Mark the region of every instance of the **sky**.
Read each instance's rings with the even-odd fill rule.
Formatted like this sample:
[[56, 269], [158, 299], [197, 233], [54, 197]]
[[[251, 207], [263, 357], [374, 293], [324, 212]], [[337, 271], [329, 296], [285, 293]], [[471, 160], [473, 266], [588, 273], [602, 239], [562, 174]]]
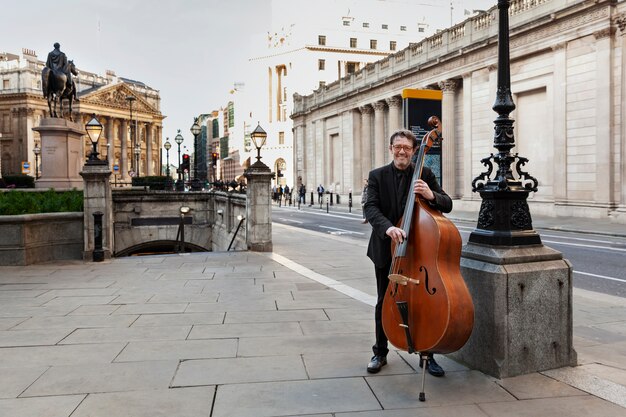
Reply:
[[[247, 59], [260, 55], [252, 49], [252, 38], [262, 36], [270, 30], [270, 0], [114, 0], [101, 1], [87, 0], [22, 0], [12, 1], [4, 0], [2, 10], [2, 22], [0, 26], [0, 52], [20, 54], [23, 48], [34, 50], [40, 60], [45, 60], [55, 42], [60, 42], [62, 51], [77, 64], [78, 69], [104, 75], [106, 70], [113, 70], [117, 76], [140, 81], [160, 91], [162, 113], [167, 117], [163, 122], [163, 141], [168, 136], [172, 142], [178, 128], [185, 139], [185, 145], [192, 149], [193, 138], [189, 130], [195, 116], [212, 111], [227, 102], [229, 93], [235, 82], [245, 82]], [[451, 3], [454, 16], [461, 17], [463, 10], [487, 9], [496, 4], [497, 0], [385, 0], [394, 3], [439, 5], [442, 13], [432, 16], [434, 24], [443, 28], [449, 26]], [[311, 0], [292, 0], [302, 2]]]

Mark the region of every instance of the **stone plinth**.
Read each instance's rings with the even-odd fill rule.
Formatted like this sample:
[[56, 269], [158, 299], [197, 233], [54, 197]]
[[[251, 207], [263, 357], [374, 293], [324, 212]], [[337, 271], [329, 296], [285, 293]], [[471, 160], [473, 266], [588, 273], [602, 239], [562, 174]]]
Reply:
[[246, 224], [246, 244], [249, 251], [269, 252], [273, 251], [272, 238], [271, 191], [270, 185], [273, 175], [268, 167], [259, 161], [257, 161], [246, 171], [245, 176], [248, 182], [247, 191]]
[[60, 118], [42, 118], [39, 126], [32, 129], [40, 134], [41, 140], [41, 178], [36, 181], [36, 188], [73, 188], [82, 189], [83, 181], [79, 175], [80, 170], [83, 163], [82, 138], [86, 133], [82, 125]]
[[462, 248], [461, 271], [472, 296], [475, 309], [475, 322], [472, 334], [466, 345], [451, 356], [465, 363], [470, 367], [499, 378], [508, 377], [577, 364], [572, 342], [572, 268], [570, 263], [557, 251], [542, 245], [509, 247], [497, 247], [470, 243]]
[[83, 167], [83, 171], [79, 173], [83, 177], [84, 183], [84, 244], [83, 259], [91, 261], [94, 248], [94, 218], [93, 213], [98, 211], [104, 213], [102, 220], [102, 227], [104, 258], [109, 259], [114, 251], [113, 242], [113, 221], [112, 196], [109, 178], [111, 174], [109, 167], [105, 161], [97, 161], [103, 163], [97, 164], [88, 164]]

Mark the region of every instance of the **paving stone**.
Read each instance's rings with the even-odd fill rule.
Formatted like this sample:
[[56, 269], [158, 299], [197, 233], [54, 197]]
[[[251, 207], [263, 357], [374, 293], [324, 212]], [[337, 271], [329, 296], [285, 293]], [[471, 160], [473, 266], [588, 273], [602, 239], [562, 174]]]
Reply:
[[272, 357], [236, 358], [201, 360], [189, 360], [181, 363], [172, 384], [173, 387], [207, 385], [217, 385], [252, 382], [285, 381], [307, 380], [307, 374], [300, 356], [277, 356]]
[[375, 376], [366, 378], [368, 383], [381, 403], [384, 409], [399, 408], [420, 408], [426, 405], [431, 406], [443, 406], [473, 404], [481, 402], [504, 401], [512, 401], [516, 399], [496, 383], [494, 379], [476, 371], [458, 372], [447, 373], [445, 377], [438, 378], [427, 375], [425, 388], [426, 402], [420, 402], [418, 398], [422, 377], [421, 369], [419, 374], [407, 375], [394, 375], [388, 376], [379, 374]]
[[232, 324], [208, 325], [195, 325], [188, 337], [190, 339], [230, 338], [237, 337], [251, 337], [262, 336], [266, 337], [281, 336], [302, 336], [302, 330], [297, 322], [287, 322], [285, 323], [254, 323]]
[[328, 320], [328, 318], [322, 309], [313, 309], [311, 310], [265, 311], [227, 312], [225, 316], [224, 323], [257, 323], [266, 322], [271, 323], [294, 322], [317, 321], [321, 321]]
[[120, 308], [120, 305], [88, 305], [84, 306], [81, 306], [69, 312], [69, 315], [106, 315], [111, 314]]
[[217, 340], [195, 340], [171, 341], [130, 342], [115, 360], [115, 362], [149, 361], [164, 360], [182, 360], [208, 358], [216, 358], [235, 357], [237, 352], [237, 339], [219, 339]]
[[164, 326], [160, 327], [149, 327], [115, 328], [85, 329], [78, 329], [60, 343], [61, 344], [102, 343], [119, 342], [142, 341], [175, 340], [185, 340], [191, 327], [189, 326]]
[[477, 404], [489, 417], [499, 417], [503, 416], [512, 417], [534, 417], [539, 416], [562, 417], [587, 417], [591, 416], [614, 417], [624, 417], [625, 413], [625, 409], [619, 406], [595, 397], [589, 396], [581, 396], [579, 397], [571, 397], [529, 400], [509, 402], [499, 402], [487, 403], [483, 400]]
[[0, 318], [0, 331], [7, 330], [11, 329], [18, 325], [24, 321], [30, 319], [27, 317], [23, 317], [21, 318]]
[[246, 303], [240, 302], [228, 302], [206, 303], [191, 303], [184, 312], [215, 312], [246, 311], [269, 310], [276, 310], [276, 302], [273, 300], [262, 300], [260, 301], [250, 301]]
[[187, 309], [188, 305], [187, 303], [156, 304], [146, 303], [144, 304], [133, 304], [123, 305], [118, 308], [113, 314], [122, 314], [126, 315], [129, 314], [145, 314], [168, 313], [183, 313]]
[[337, 413], [334, 417], [489, 417], [475, 405], [449, 406], [440, 406], [428, 407], [427, 402], [424, 408], [415, 408], [396, 410], [386, 410], [371, 412], [361, 412]]
[[47, 367], [32, 367], [10, 368], [4, 368], [0, 367], [0, 373], [2, 376], [0, 379], [0, 398], [15, 398], [48, 369]]
[[134, 322], [133, 322], [131, 327], [156, 326], [182, 326], [206, 324], [220, 324], [224, 322], [225, 313], [221, 312], [215, 312], [213, 313], [186, 313], [164, 314], [148, 314], [142, 315]]
[[66, 307], [64, 306], [77, 307], [83, 305], [105, 305], [109, 303], [114, 300], [117, 296], [108, 296], [78, 297], [64, 296], [62, 297], [57, 297], [51, 300], [43, 305], [45, 307]]
[[22, 397], [61, 395], [89, 393], [120, 392], [138, 390], [163, 389], [167, 388], [178, 366], [178, 361], [150, 361], [148, 362], [97, 364], [88, 366], [57, 366], [51, 368], [23, 393]]
[[36, 329], [74, 328], [88, 328], [119, 327], [124, 328], [130, 326], [139, 316], [135, 315], [117, 316], [111, 316], [107, 315], [103, 316], [77, 316], [53, 317], [33, 317], [23, 322], [14, 328], [15, 330]]
[[[371, 350], [366, 352], [361, 352], [339, 353], [333, 352], [332, 354], [324, 353], [311, 353], [302, 355], [305, 363], [306, 369], [311, 379], [335, 378], [352, 377], [358, 376], [364, 377], [372, 375], [365, 370], [372, 355]], [[416, 372], [392, 351], [388, 356], [388, 363], [378, 375], [405, 374], [413, 374]]]
[[375, 328], [374, 321], [370, 319], [371, 320], [347, 321], [314, 321], [302, 322], [300, 324], [305, 335], [337, 334], [364, 333], [371, 335], [375, 333]]
[[497, 383], [518, 399], [530, 399], [587, 395], [586, 393], [561, 382], [537, 373], [498, 380]]
[[62, 396], [31, 398], [9, 399], [0, 399], [0, 409], [2, 417], [69, 417], [76, 408], [86, 396], [84, 395], [69, 395], [67, 396]]
[[372, 336], [368, 334], [361, 334], [358, 333], [349, 335], [332, 335], [289, 337], [242, 337], [239, 342], [238, 356], [246, 357], [257, 356], [288, 355], [327, 352], [339, 353], [342, 352], [371, 352]]
[[220, 386], [217, 391], [212, 417], [261, 417], [342, 412], [347, 411], [380, 410], [380, 405], [362, 378], [343, 378], [326, 380], [275, 382], [248, 384], [236, 384]]
[[9, 330], [0, 332], [0, 347], [38, 346], [39, 345], [53, 345], [58, 343], [75, 330], [66, 328], [64, 329], [47, 329], [25, 330]]
[[600, 377], [586, 371], [580, 367], [566, 367], [562, 368], [556, 369], [541, 372], [543, 374], [556, 379], [591, 394], [626, 408], [626, 387], [622, 385]]
[[119, 393], [102, 393], [90, 394], [80, 405], [71, 417], [204, 417], [210, 417], [215, 387], [200, 387], [198, 388], [189, 388], [143, 391], [135, 391]]
[[0, 348], [0, 368], [21, 367], [28, 367], [51, 366], [79, 364], [85, 365], [95, 363], [110, 363], [122, 350], [125, 346], [125, 343], [102, 343], [95, 345], [90, 344], [72, 345], [63, 345], [5, 348]]

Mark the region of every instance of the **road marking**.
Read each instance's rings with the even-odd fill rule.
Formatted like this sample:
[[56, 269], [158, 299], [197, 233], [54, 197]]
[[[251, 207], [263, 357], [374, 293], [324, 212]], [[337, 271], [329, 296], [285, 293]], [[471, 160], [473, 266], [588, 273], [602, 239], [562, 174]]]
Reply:
[[617, 278], [600, 275], [596, 274], [583, 272], [574, 270], [574, 273], [600, 278], [610, 280], [626, 283], [626, 280]]
[[371, 306], [375, 306], [376, 302], [376, 297], [354, 288], [328, 277], [313, 271], [283, 256], [272, 252], [273, 253], [266, 253], [265, 255], [297, 273], [328, 287], [336, 290], [348, 296]]
[[[364, 233], [352, 231], [344, 229], [334, 228], [335, 227], [321, 226], [321, 225], [318, 227], [325, 229], [329, 229], [335, 231], [352, 234], [364, 235]], [[331, 231], [330, 233], [332, 233]]]
[[290, 222], [294, 223], [301, 224], [304, 222], [300, 221], [284, 218], [280, 218], [277, 220], [281, 220], [286, 222]]

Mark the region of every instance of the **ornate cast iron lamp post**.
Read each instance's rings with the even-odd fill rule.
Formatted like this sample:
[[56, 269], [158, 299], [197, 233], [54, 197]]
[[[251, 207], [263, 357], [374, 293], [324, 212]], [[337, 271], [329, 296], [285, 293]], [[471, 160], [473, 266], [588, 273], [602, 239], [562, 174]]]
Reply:
[[170, 171], [169, 156], [169, 151], [171, 148], [171, 143], [169, 142], [169, 138], [166, 138], [166, 143], [165, 141], [164, 147], [166, 150], [166, 175], [169, 179], [170, 175]]
[[[133, 117], [132, 106], [133, 102], [137, 99], [133, 96], [130, 95], [126, 97], [126, 99], [129, 103], [130, 117], [130, 125], [129, 123], [130, 133], [131, 143], [133, 144], [133, 148], [135, 147], [136, 143], [136, 139], [134, 134], [136, 129], [136, 125], [134, 129], [133, 124]], [[132, 168], [136, 175], [138, 174], [138, 166], [136, 165]]]
[[258, 125], [251, 134], [252, 140], [257, 150], [257, 161], [252, 166], [266, 166], [259, 160], [261, 159], [260, 152], [262, 146], [264, 146], [267, 138], [267, 134], [261, 127], [258, 122]]
[[39, 179], [39, 169], [38, 171], [39, 163], [39, 156], [41, 153], [41, 149], [38, 143], [34, 146], [33, 152], [35, 156], [35, 168], [36, 174], [35, 178], [36, 180]]
[[[541, 239], [533, 229], [527, 198], [530, 191], [537, 192], [538, 180], [521, 169], [529, 160], [516, 154], [512, 155], [510, 151], [515, 145], [513, 124], [514, 120], [508, 116], [515, 109], [510, 88], [509, 39], [509, 23], [508, 16], [509, 0], [498, 0], [499, 18], [498, 49], [498, 78], [496, 99], [492, 109], [498, 113], [495, 123], [494, 147], [499, 151], [494, 155], [493, 153], [480, 161], [488, 169], [472, 180], [472, 190], [481, 194], [482, 202], [477, 227], [469, 237], [469, 242], [499, 246], [509, 246], [541, 244]], [[494, 169], [494, 161], [498, 165], [494, 179], [489, 178]], [[513, 175], [511, 168], [513, 162], [518, 175], [517, 180]]]
[[176, 183], [176, 191], [180, 191], [184, 190], [184, 184], [182, 179], [181, 178], [181, 151], [180, 146], [182, 143], [184, 139], [181, 134], [179, 129], [175, 139], [174, 139], [178, 146], [178, 170], [177, 168], [178, 175]]
[[193, 180], [198, 179], [198, 165], [199, 159], [197, 141], [197, 136], [201, 133], [201, 128], [198, 122], [198, 118], [194, 118], [194, 122], [190, 129], [190, 131], [194, 137], [194, 159]]
[[91, 119], [85, 126], [86, 131], [92, 144], [93, 148], [86, 163], [88, 165], [106, 165], [107, 162], [98, 158], [98, 154], [97, 147], [98, 141], [103, 129], [103, 127], [97, 119], [94, 113]]

